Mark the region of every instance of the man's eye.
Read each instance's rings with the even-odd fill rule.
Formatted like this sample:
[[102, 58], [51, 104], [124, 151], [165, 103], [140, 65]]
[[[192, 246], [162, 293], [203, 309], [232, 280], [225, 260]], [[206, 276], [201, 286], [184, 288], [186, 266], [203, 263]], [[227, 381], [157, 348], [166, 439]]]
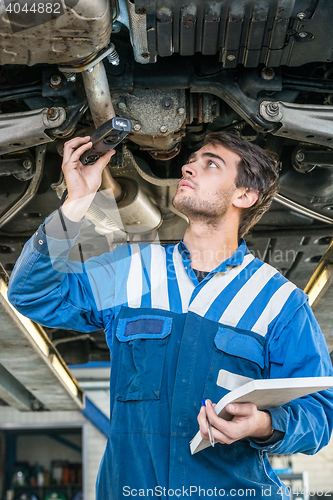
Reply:
[[218, 168], [218, 165], [212, 161], [209, 161], [208, 165], [209, 167]]

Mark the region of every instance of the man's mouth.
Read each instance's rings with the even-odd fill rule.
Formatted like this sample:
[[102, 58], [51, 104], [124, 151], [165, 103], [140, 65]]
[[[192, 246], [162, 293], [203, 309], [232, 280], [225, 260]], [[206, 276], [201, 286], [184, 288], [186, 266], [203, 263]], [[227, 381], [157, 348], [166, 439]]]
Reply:
[[194, 189], [194, 186], [190, 181], [183, 179], [179, 182], [178, 188], [187, 189]]

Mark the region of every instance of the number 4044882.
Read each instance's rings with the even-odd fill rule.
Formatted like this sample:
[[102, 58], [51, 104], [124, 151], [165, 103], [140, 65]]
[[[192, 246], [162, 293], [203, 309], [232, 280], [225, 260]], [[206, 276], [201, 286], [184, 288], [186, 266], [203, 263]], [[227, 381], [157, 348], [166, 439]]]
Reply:
[[6, 8], [6, 11], [12, 14], [18, 14], [27, 13], [27, 14], [31, 12], [36, 14], [40, 13], [41, 14], [47, 13], [48, 14], [61, 14], [61, 3], [53, 3], [49, 2], [47, 3], [37, 2], [32, 4], [15, 2], [16, 3], [10, 2]]
[[318, 487], [314, 489], [304, 487], [299, 489], [295, 487], [284, 486], [279, 488], [278, 494], [282, 495], [285, 491], [292, 498], [296, 499], [298, 498], [302, 499], [315, 496], [320, 497], [331, 497], [332, 491], [331, 487]]

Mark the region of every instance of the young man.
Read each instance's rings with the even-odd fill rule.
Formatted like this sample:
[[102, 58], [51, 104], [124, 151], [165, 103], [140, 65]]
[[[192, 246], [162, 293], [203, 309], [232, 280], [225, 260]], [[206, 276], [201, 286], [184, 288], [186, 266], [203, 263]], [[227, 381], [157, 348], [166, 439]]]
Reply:
[[[203, 496], [240, 498], [246, 496], [281, 498], [285, 496], [280, 482], [269, 465], [267, 453], [314, 453], [328, 443], [331, 434], [333, 399], [331, 391], [325, 391], [296, 400], [287, 405], [267, 411], [260, 411], [252, 404], [232, 404], [226, 408], [233, 418], [230, 422], [217, 417], [211, 405], [230, 390], [252, 379], [332, 375], [332, 367], [323, 336], [307, 302], [307, 297], [273, 268], [252, 256], [243, 240], [238, 241], [268, 208], [278, 188], [278, 177], [275, 165], [261, 149], [236, 137], [214, 132], [208, 136], [205, 144], [182, 169], [183, 176], [173, 202], [177, 209], [187, 215], [190, 223], [183, 239], [178, 245], [126, 245], [86, 262], [83, 269], [67, 260], [70, 247], [74, 244], [81, 222], [101, 182], [101, 173], [112, 153], [105, 155], [94, 165], [84, 167], [78, 159], [91, 145], [88, 138], [75, 138], [65, 144], [63, 166], [69, 195], [61, 210], [62, 224], [58, 214], [49, 219], [27, 243], [11, 277], [9, 299], [24, 314], [42, 324], [55, 327], [91, 331], [103, 327], [112, 353], [110, 396], [111, 402], [110, 433], [97, 484], [97, 500], [118, 500], [126, 496], [198, 498]], [[198, 430], [198, 421], [203, 438], [208, 439], [207, 416], [211, 424], [213, 437], [218, 444], [194, 455], [190, 454], [189, 442]], [[206, 408], [201, 407], [202, 398], [207, 400]]]

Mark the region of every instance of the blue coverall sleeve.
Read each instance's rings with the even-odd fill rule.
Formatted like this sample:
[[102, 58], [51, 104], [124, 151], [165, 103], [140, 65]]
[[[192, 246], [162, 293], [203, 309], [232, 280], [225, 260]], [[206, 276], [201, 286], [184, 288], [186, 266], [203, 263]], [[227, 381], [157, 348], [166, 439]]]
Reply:
[[[105, 327], [106, 322], [110, 321], [114, 295], [114, 267], [112, 257], [112, 253], [88, 260], [85, 264], [68, 261], [68, 255], [75, 242], [75, 238], [58, 240], [46, 235], [42, 225], [35, 234], [26, 244], [9, 280], [8, 298], [14, 307], [25, 316], [45, 326], [89, 332]], [[96, 282], [100, 284], [101, 292], [97, 289]]]
[[[269, 343], [268, 351], [270, 372], [268, 377], [275, 378], [333, 376], [332, 365], [324, 337], [309, 305], [306, 301], [296, 312], [292, 318], [283, 329], [277, 329]], [[331, 435], [333, 422], [333, 390], [329, 389], [297, 399], [284, 406], [269, 410], [271, 415], [273, 428], [284, 433], [284, 437], [274, 444], [267, 446], [251, 442], [251, 446], [261, 449], [264, 447], [269, 453], [286, 454], [301, 452], [307, 454], [314, 454], [324, 446], [328, 444]]]

